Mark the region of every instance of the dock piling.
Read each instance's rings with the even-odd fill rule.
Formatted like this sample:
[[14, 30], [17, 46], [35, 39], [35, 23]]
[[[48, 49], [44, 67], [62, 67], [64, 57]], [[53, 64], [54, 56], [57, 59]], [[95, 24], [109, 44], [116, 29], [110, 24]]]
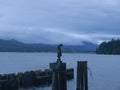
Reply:
[[87, 61], [78, 61], [77, 64], [77, 86], [76, 90], [88, 90], [88, 78], [87, 65]]
[[59, 62], [61, 63], [51, 63], [50, 66], [51, 70], [52, 68], [52, 90], [67, 90], [66, 76], [66, 63], [65, 63]]

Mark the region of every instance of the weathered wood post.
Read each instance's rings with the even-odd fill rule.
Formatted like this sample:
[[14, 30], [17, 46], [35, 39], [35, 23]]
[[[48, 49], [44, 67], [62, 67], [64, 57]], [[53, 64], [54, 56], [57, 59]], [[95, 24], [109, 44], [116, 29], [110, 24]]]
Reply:
[[52, 71], [52, 90], [67, 90], [66, 76], [66, 63], [64, 63], [62, 62], [60, 57], [62, 56], [61, 49], [62, 44], [58, 45], [58, 54], [57, 58], [58, 56], [57, 62], [53, 63], [50, 63], [50, 67]]
[[76, 90], [88, 90], [88, 78], [87, 65], [87, 61], [78, 61], [77, 64], [77, 86]]

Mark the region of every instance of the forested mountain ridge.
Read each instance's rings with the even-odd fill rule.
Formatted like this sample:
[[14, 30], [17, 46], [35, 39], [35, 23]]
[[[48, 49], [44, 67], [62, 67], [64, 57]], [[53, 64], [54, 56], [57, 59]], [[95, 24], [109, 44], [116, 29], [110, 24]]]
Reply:
[[120, 54], [120, 40], [119, 39], [115, 40], [113, 39], [110, 41], [101, 43], [96, 51], [97, 54]]
[[[26, 43], [25, 43], [15, 40], [6, 40], [0, 39], [0, 52], [56, 52], [57, 50], [57, 45], [42, 44], [34, 44], [34, 43], [32, 44], [28, 43], [30, 44]], [[62, 49], [64, 53], [65, 52], [95, 52], [95, 51], [98, 46], [99, 45], [88, 42], [83, 42], [83, 45], [64, 45]]]

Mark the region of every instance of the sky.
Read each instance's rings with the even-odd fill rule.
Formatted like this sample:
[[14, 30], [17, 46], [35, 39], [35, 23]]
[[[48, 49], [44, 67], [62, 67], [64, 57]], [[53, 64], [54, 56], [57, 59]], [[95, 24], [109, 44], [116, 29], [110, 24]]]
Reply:
[[76, 44], [74, 45], [82, 44], [83, 41], [86, 41], [99, 44], [100, 43], [106, 40], [111, 40], [112, 38], [116, 39], [120, 38], [120, 1], [118, 0], [0, 0], [0, 39], [13, 39], [28, 43], [34, 43], [55, 44], [61, 43], [66, 44]]

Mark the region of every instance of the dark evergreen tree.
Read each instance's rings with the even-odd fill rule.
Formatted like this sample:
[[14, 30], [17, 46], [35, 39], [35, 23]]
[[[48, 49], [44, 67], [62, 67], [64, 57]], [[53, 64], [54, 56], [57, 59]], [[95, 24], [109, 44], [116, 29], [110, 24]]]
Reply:
[[96, 51], [97, 54], [120, 54], [120, 40], [118, 38], [117, 40], [113, 39], [110, 41], [101, 43]]

